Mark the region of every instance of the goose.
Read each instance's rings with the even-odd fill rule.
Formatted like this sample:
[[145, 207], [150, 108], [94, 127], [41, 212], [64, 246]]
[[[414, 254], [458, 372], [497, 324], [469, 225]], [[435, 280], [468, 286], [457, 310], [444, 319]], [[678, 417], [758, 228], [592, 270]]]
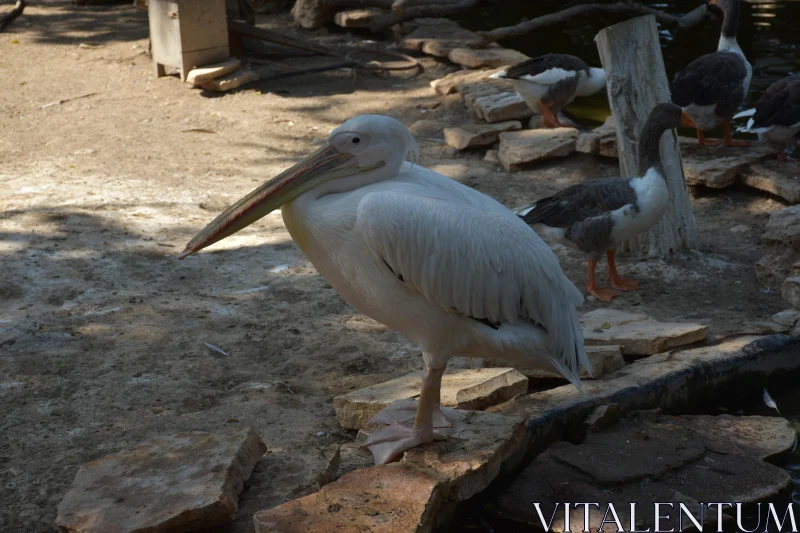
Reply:
[[778, 151], [778, 159], [782, 161], [788, 160], [785, 150], [791, 147], [797, 142], [800, 131], [800, 75], [794, 75], [773, 83], [757, 101], [756, 107], [742, 112], [733, 118], [739, 118], [750, 117], [746, 125], [738, 130], [745, 132], [758, 134], [759, 139]]
[[558, 118], [558, 113], [578, 96], [589, 96], [603, 89], [606, 82], [605, 71], [601, 68], [590, 67], [581, 59], [572, 55], [552, 53], [530, 59], [493, 74], [490, 78], [509, 80], [518, 94], [535, 114], [543, 115], [545, 127], [555, 128], [562, 126]]
[[[732, 140], [731, 120], [747, 95], [752, 77], [752, 67], [745, 57], [736, 39], [737, 31], [740, 16], [740, 0], [709, 0], [706, 6], [720, 8], [723, 13], [723, 22], [717, 51], [697, 58], [675, 76], [671, 89], [672, 101], [683, 109], [684, 116], [682, 124], [696, 128], [698, 143], [709, 146], [723, 144], [727, 146], [747, 146], [748, 142]], [[724, 141], [705, 138], [704, 132], [717, 127], [721, 122], [724, 126], [725, 133]]]
[[[660, 154], [660, 140], [663, 133], [680, 125], [682, 112], [681, 108], [671, 103], [663, 103], [654, 107], [643, 126], [639, 141], [639, 176], [626, 178], [603, 178], [571, 186], [550, 197], [542, 199], [531, 205], [515, 210], [516, 214], [546, 238], [577, 249], [587, 254], [588, 264], [587, 292], [602, 301], [608, 302], [621, 294], [613, 290], [630, 291], [639, 289], [638, 281], [620, 278], [615, 261], [615, 249], [618, 245], [655, 225], [661, 218], [668, 206], [669, 195]], [[595, 267], [604, 252], [607, 256], [609, 267], [609, 280], [612, 288], [596, 286]]]
[[389, 424], [365, 441], [378, 465], [393, 461], [407, 450], [447, 436], [434, 430], [452, 425], [440, 408], [441, 381], [448, 361], [453, 356], [500, 358], [535, 368], [556, 369], [580, 388], [580, 366], [590, 369], [576, 307], [583, 303], [582, 293], [565, 276], [554, 253], [540, 237], [507, 208], [495, 200], [456, 181], [416, 164], [419, 149], [409, 130], [395, 118], [361, 114], [332, 131], [327, 142], [314, 153], [251, 192], [222, 213], [193, 238], [178, 258], [185, 258], [238, 231], [278, 208], [291, 237], [317, 270], [343, 298], [357, 310], [408, 337], [421, 347], [424, 367], [419, 401], [389, 406], [374, 419]]

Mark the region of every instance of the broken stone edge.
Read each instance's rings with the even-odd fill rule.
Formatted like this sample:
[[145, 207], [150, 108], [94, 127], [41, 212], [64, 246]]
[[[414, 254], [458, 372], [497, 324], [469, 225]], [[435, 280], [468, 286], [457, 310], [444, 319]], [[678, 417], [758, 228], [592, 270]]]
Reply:
[[[597, 407], [612, 403], [619, 404], [626, 414], [631, 411], [653, 409], [682, 409], [713, 395], [735, 390], [740, 394], [745, 390], [760, 391], [774, 372], [800, 370], [800, 338], [779, 334], [757, 338], [740, 348], [737, 353], [703, 360], [697, 359], [650, 379], [637, 380], [636, 371], [648, 365], [661, 364], [666, 354], [636, 361], [610, 376], [591, 383], [598, 386], [599, 391], [593, 394], [585, 384], [585, 392], [568, 398], [557, 405], [529, 417], [527, 423], [529, 447], [526, 463], [549, 446], [582, 427], [582, 423]], [[536, 402], [535, 396], [541, 392], [533, 395], [518, 397], [486, 411], [509, 415], [519, 415], [536, 408], [529, 402]]]

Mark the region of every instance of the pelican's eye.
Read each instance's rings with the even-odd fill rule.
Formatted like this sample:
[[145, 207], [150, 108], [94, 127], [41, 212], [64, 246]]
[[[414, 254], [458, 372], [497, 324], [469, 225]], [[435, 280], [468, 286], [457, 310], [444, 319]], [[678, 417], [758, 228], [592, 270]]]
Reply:
[[354, 144], [359, 144], [361, 141], [362, 140], [358, 137], [354, 137], [351, 142]]

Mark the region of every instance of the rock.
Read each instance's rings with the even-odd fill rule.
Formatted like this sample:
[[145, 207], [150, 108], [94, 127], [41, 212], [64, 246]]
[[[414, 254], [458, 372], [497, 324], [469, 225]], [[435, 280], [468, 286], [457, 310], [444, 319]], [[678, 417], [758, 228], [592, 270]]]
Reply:
[[464, 83], [457, 85], [457, 89], [463, 96], [465, 104], [475, 113], [477, 117], [489, 123], [513, 120], [519, 120], [529, 117], [533, 114], [530, 109], [509, 83], [503, 80], [490, 80], [485, 82], [475, 83]]
[[[583, 444], [557, 443], [538, 456], [497, 499], [497, 511], [506, 520], [538, 525], [541, 519], [531, 502], [538, 502], [545, 517], [555, 516], [552, 531], [565, 531], [563, 502], [596, 502], [600, 505], [589, 511], [589, 524], [592, 531], [597, 531], [609, 506], [613, 505], [624, 530], [652, 531], [656, 524], [653, 502], [683, 503], [700, 523], [699, 502], [736, 502], [749, 503], [769, 500], [792, 484], [786, 471], [761, 460], [750, 448], [725, 445], [732, 439], [737, 440], [739, 433], [716, 433], [703, 427], [704, 422], [712, 429], [739, 424], [756, 429], [770, 430], [772, 425], [753, 424], [751, 417], [696, 417], [692, 421], [651, 413], [637, 413], [602, 431], [587, 433]], [[670, 513], [670, 519], [661, 521], [660, 531], [668, 531], [679, 523], [674, 508], [666, 507], [662, 515]], [[585, 510], [581, 506], [570, 515], [570, 524], [583, 524]], [[632, 523], [630, 502], [637, 502], [636, 522]], [[716, 513], [705, 512], [705, 519], [716, 520]], [[726, 475], [732, 478], [730, 483], [725, 482]], [[563, 505], [553, 514], [557, 504]], [[618, 530], [612, 525], [610, 531]]]
[[326, 533], [336, 531], [347, 532], [366, 531], [378, 533], [426, 533], [431, 531], [434, 517], [441, 504], [439, 480], [435, 476], [407, 465], [392, 464], [357, 470], [324, 487], [318, 492], [255, 514], [253, 520], [256, 533], [300, 533], [313, 532]]
[[[518, 394], [527, 392], [528, 379], [512, 368], [480, 368], [478, 369], [461, 369], [446, 372], [442, 380], [441, 395], [442, 405], [464, 409], [480, 409], [506, 401]], [[351, 392], [334, 398], [334, 406], [339, 424], [344, 428], [353, 429], [363, 428], [369, 420], [395, 400], [415, 398], [419, 396], [421, 384], [421, 372], [415, 372], [395, 379]]]
[[751, 457], [710, 453], [705, 456], [702, 464], [692, 468], [684, 468], [674, 472], [667, 473], [660, 481], [676, 491], [699, 501], [710, 502], [728, 501], [732, 502], [751, 503], [762, 501], [773, 501], [783, 492], [789, 490], [792, 485], [791, 477], [785, 470]]
[[781, 294], [784, 300], [788, 301], [791, 305], [797, 309], [800, 309], [800, 277], [789, 277], [784, 280], [781, 289]]
[[500, 134], [499, 159], [506, 171], [511, 172], [516, 171], [531, 163], [559, 157], [564, 157], [574, 152], [578, 134], [575, 128], [556, 128], [552, 129], [530, 130], [504, 133]]
[[588, 431], [599, 431], [609, 427], [621, 420], [624, 415], [624, 411], [620, 405], [616, 404], [608, 404], [599, 407], [594, 410], [584, 422]]
[[292, 8], [291, 13], [295, 23], [305, 29], [316, 29], [326, 25], [332, 21], [338, 8], [332, 6], [325, 0], [297, 0]]
[[[581, 369], [581, 379], [596, 379], [605, 374], [611, 373], [623, 367], [625, 363], [620, 346], [610, 345], [602, 346], [587, 346], [585, 347], [591, 366], [592, 372], [591, 376], [585, 368]], [[537, 368], [530, 368], [520, 365], [516, 367], [522, 374], [531, 379], [566, 379], [556, 370], [548, 371]], [[488, 360], [486, 364], [491, 364]]]
[[800, 310], [794, 309], [788, 309], [775, 314], [771, 317], [773, 321], [781, 325], [791, 327], [800, 322]]
[[800, 203], [800, 170], [797, 166], [774, 160], [757, 162], [751, 165], [742, 172], [741, 180], [744, 184], [762, 191], [778, 196], [791, 203], [795, 204]]
[[[528, 121], [527, 129], [545, 129], [549, 128], [544, 124], [544, 119], [542, 115], [534, 114]], [[560, 122], [563, 126], [577, 129], [578, 125], [574, 123], [571, 119], [560, 113], [559, 112], [558, 117]]]
[[522, 126], [519, 121], [507, 121], [493, 124], [468, 124], [458, 127], [444, 129], [444, 135], [445, 141], [448, 145], [460, 150], [490, 145], [497, 141], [500, 132], [520, 130]]
[[761, 283], [777, 291], [782, 289], [783, 282], [786, 277], [800, 274], [793, 274], [793, 265], [800, 260], [800, 205], [785, 208], [779, 211], [772, 212], [764, 233], [761, 238], [765, 248], [765, 254], [756, 264], [756, 276]]
[[367, 8], [363, 9], [357, 9], [337, 12], [333, 20], [338, 26], [346, 28], [368, 28], [377, 18], [388, 15], [392, 15], [390, 11], [377, 8]]
[[[452, 423], [454, 427], [436, 430], [446, 435], [447, 439], [405, 451], [400, 463], [435, 473], [441, 480], [446, 481], [447, 494], [443, 495], [444, 501], [463, 501], [481, 492], [504, 470], [512, 470], [521, 460], [525, 452], [527, 441], [524, 422], [519, 418], [504, 416], [485, 412], [445, 409], [445, 414]], [[372, 423], [358, 432], [357, 443], [363, 443], [372, 432], [384, 428], [384, 424]]]
[[[734, 416], [725, 414], [717, 416], [697, 415], [684, 415], [670, 418], [670, 422], [689, 429], [695, 433], [718, 444], [711, 449], [723, 453], [736, 453], [767, 461], [775, 460], [793, 451], [796, 438], [796, 433], [791, 423], [786, 419], [779, 417], [751, 416]], [[728, 449], [731, 444], [737, 446], [736, 450]], [[719, 449], [720, 444], [727, 448]]]
[[401, 40], [400, 45], [404, 48], [423, 52], [427, 54], [439, 57], [447, 57], [451, 51], [457, 48], [465, 48], [476, 47], [482, 44], [482, 39], [475, 33], [460, 27], [456, 22], [443, 18], [441, 19], [429, 19], [415, 30]]
[[482, 68], [492, 68], [512, 65], [529, 59], [529, 57], [515, 50], [507, 49], [506, 48], [485, 48], [481, 49], [465, 48], [457, 48], [452, 50], [448, 55], [449, 60], [454, 63], [473, 69]]
[[700, 404], [715, 396], [728, 394], [761, 396], [764, 384], [771, 375], [788, 373], [800, 368], [800, 360], [796, 355], [800, 340], [784, 335], [773, 335], [764, 337], [736, 337], [712, 346], [706, 346], [650, 356], [626, 365], [623, 370], [599, 380], [583, 382], [581, 393], [572, 384], [516, 397], [508, 402], [489, 408], [489, 412], [526, 417], [531, 449], [530, 454], [541, 451], [543, 445], [562, 438], [565, 433], [577, 437], [580, 424], [598, 406], [613, 403], [619, 404], [625, 411], [657, 408], [677, 410]]
[[599, 154], [600, 146], [600, 136], [593, 133], [579, 133], [576, 143], [576, 151], [581, 153], [592, 154]]
[[499, 71], [501, 69], [487, 69], [485, 70], [463, 70], [451, 73], [439, 79], [430, 82], [430, 86], [434, 89], [437, 94], [442, 95], [452, 94], [457, 92], [457, 86], [462, 84], [467, 85], [476, 83], [488, 80], [491, 75]]
[[705, 186], [711, 188], [726, 188], [739, 182], [741, 173], [745, 166], [755, 162], [771, 153], [770, 149], [762, 145], [754, 145], [748, 148], [732, 147], [724, 147], [714, 148], [698, 145], [696, 141], [681, 142], [681, 148], [683, 163], [687, 184], [691, 186]]
[[749, 232], [751, 228], [749, 226], [745, 225], [738, 225], [733, 227], [729, 230], [730, 232], [738, 234], [745, 233]]
[[415, 138], [421, 138], [425, 137], [432, 138], [441, 137], [442, 126], [440, 121], [428, 119], [423, 119], [415, 122], [409, 126], [409, 130]]
[[499, 163], [499, 161], [498, 150], [490, 149], [492, 150], [487, 150], [485, 156], [484, 155], [484, 160], [491, 163]]
[[266, 450], [266, 446], [251, 429], [229, 434], [216, 434], [201, 432], [184, 433], [173, 436], [151, 438], [132, 449], [100, 458], [85, 464], [79, 469], [72, 484], [58, 508], [57, 525], [70, 532], [144, 532], [153, 533], [164, 532], [177, 533], [215, 526], [229, 521], [237, 508], [238, 496], [253, 468]]
[[626, 312], [608, 308], [600, 308], [585, 314], [581, 319], [586, 345], [620, 345], [624, 355], [650, 355], [663, 352], [669, 349], [701, 341], [707, 337], [708, 327], [701, 324], [660, 322], [646, 315]]
[[669, 471], [695, 461], [705, 454], [704, 442], [698, 438], [692, 439], [683, 428], [663, 425], [656, 426], [627, 420], [622, 423], [614, 426], [601, 433], [588, 433], [583, 443], [576, 445], [565, 442], [557, 444], [548, 450], [555, 458], [587, 475], [601, 484], [621, 484], [648, 478], [657, 478]]
[[316, 457], [312, 457], [312, 461], [315, 463], [316, 479], [318, 488], [321, 488], [335, 480], [341, 464], [341, 456], [340, 447], [337, 443], [326, 447], [318, 448]]

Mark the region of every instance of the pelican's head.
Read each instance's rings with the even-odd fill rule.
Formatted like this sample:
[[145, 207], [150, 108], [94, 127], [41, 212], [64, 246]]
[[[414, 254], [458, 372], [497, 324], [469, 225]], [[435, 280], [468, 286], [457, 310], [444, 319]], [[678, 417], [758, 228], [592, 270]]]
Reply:
[[237, 232], [304, 193], [332, 180], [351, 177], [370, 172], [374, 180], [394, 175], [408, 156], [413, 161], [418, 160], [418, 148], [412, 135], [402, 123], [390, 117], [378, 115], [362, 115], [349, 120], [331, 132], [326, 143], [312, 154], [259, 187], [235, 203], [218, 216], [190, 241], [178, 258], [182, 259]]

